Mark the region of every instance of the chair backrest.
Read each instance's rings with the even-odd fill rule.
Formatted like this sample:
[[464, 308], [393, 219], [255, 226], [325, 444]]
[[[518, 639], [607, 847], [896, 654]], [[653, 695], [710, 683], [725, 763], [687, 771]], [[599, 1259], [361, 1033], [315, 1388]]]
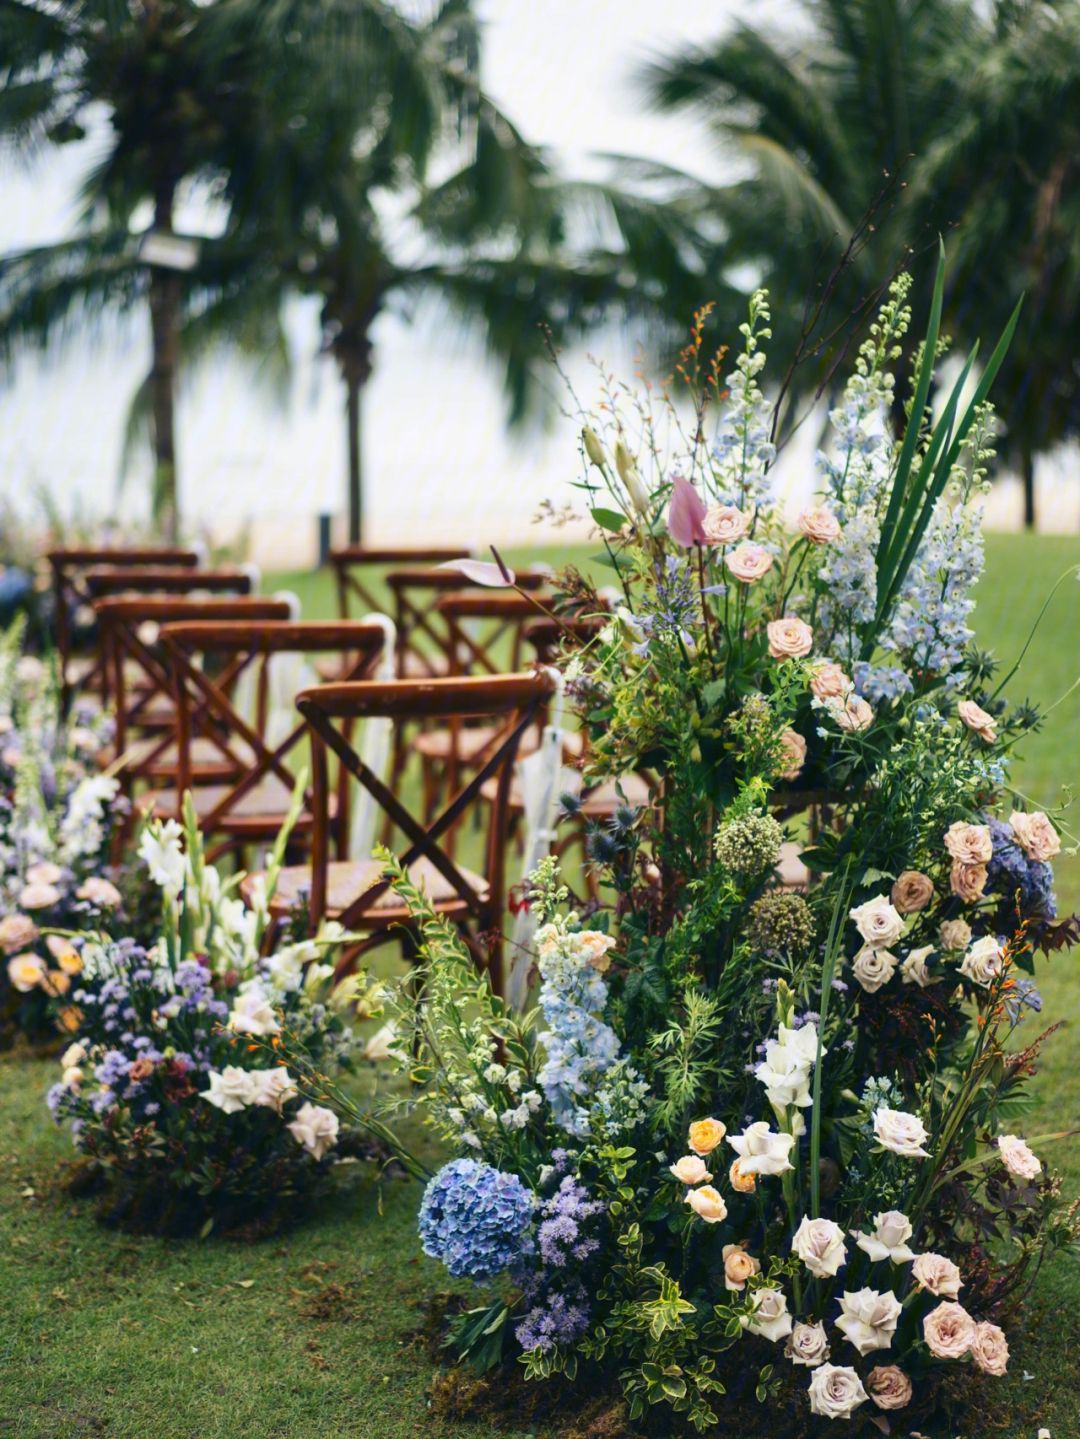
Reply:
[[256, 567], [246, 567], [206, 570], [146, 566], [141, 568], [92, 568], [84, 574], [84, 583], [88, 594], [93, 600], [124, 595], [163, 595], [189, 598], [200, 595], [226, 595], [243, 596], [258, 593], [259, 577]]
[[[80, 607], [90, 602], [91, 596], [83, 582], [84, 573], [88, 570], [105, 566], [115, 570], [124, 569], [162, 568], [196, 569], [205, 559], [202, 549], [178, 547], [112, 548], [106, 547], [58, 547], [46, 553], [52, 579], [54, 630], [62, 678], [66, 691], [68, 662], [73, 652], [73, 634], [72, 619]], [[101, 689], [102, 665], [100, 648], [96, 649], [91, 667], [81, 679], [82, 688]]]
[[360, 545], [350, 545], [330, 552], [329, 561], [334, 571], [339, 613], [342, 619], [356, 618], [365, 613], [383, 609], [386, 602], [372, 587], [378, 574], [392, 568], [404, 566], [419, 567], [472, 556], [473, 551], [466, 547], [416, 547], [376, 548]]
[[[397, 627], [398, 675], [406, 678], [410, 662], [421, 674], [437, 672], [439, 662], [449, 663], [451, 638], [448, 625], [437, 609], [438, 600], [452, 593], [475, 590], [489, 594], [503, 592], [486, 590], [455, 569], [410, 567], [389, 572], [386, 583], [393, 597], [393, 618]], [[551, 579], [547, 570], [525, 570], [516, 575], [517, 588], [530, 592], [543, 590]]]
[[[481, 928], [499, 931], [505, 900], [505, 855], [511, 783], [519, 742], [556, 689], [557, 678], [548, 671], [533, 674], [326, 685], [301, 692], [296, 702], [311, 732], [315, 820], [312, 857], [311, 919], [316, 926], [326, 911], [329, 823], [328, 750], [334, 753], [342, 766], [372, 797], [403, 837], [405, 848], [399, 857], [406, 868], [419, 859], [426, 859]], [[347, 727], [353, 721], [380, 716], [402, 723], [427, 718], [450, 720], [486, 719], [495, 723], [499, 734], [486, 759], [432, 822], [421, 821], [385, 783], [369, 770], [350, 742]], [[486, 810], [488, 827], [484, 863], [485, 891], [479, 891], [440, 843], [479, 799], [482, 785], [497, 776], [496, 796]], [[389, 883], [383, 878], [346, 907], [340, 918], [349, 927], [385, 892]]]
[[542, 618], [551, 600], [540, 595], [476, 588], [470, 591], [452, 593], [437, 599], [436, 609], [446, 627], [449, 671], [453, 675], [476, 674], [498, 674], [519, 671], [522, 667], [522, 637], [529, 622]]
[[284, 621], [293, 618], [292, 606], [287, 600], [239, 596], [192, 599], [149, 595], [141, 598], [119, 597], [96, 600], [94, 606], [101, 632], [106, 674], [106, 695], [113, 705], [116, 730], [115, 751], [118, 758], [124, 757], [131, 741], [164, 710], [169, 718], [161, 741], [124, 766], [121, 772], [126, 788], [150, 770], [172, 740], [172, 722], [175, 713], [174, 682], [169, 663], [158, 644], [162, 625], [199, 619], [223, 621]]
[[[366, 680], [376, 669], [386, 642], [386, 631], [381, 624], [345, 621], [273, 622], [196, 620], [165, 625], [160, 633], [173, 670], [177, 712], [177, 791], [189, 790], [193, 781], [192, 741], [200, 736], [210, 740], [222, 759], [238, 766], [236, 777], [216, 787], [213, 806], [199, 813], [200, 828], [209, 835], [237, 816], [242, 800], [265, 780], [275, 778], [291, 792], [296, 778], [286, 761], [306, 733], [303, 719], [280, 738], [269, 735], [269, 664], [274, 656], [331, 653], [341, 656], [345, 675], [349, 681]], [[237, 683], [254, 670], [255, 714], [249, 718], [237, 704]], [[339, 775], [339, 808], [334, 822], [345, 826], [348, 782], [343, 772]], [[305, 801], [311, 806], [310, 788]]]
[[534, 618], [524, 624], [522, 638], [535, 652], [540, 664], [556, 665], [596, 638], [611, 621], [611, 615], [590, 615], [573, 617], [547, 616]]

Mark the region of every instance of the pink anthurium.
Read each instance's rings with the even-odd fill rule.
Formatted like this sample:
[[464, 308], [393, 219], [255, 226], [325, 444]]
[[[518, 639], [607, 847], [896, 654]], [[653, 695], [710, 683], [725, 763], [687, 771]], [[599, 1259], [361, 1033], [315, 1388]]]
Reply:
[[508, 567], [502, 567], [492, 562], [463, 558], [441, 563], [436, 568], [456, 571], [469, 580], [478, 585], [497, 588], [514, 586], [515, 580], [514, 571]]
[[704, 543], [705, 537], [702, 523], [707, 507], [691, 483], [677, 475], [673, 481], [672, 492], [667, 521], [669, 532], [678, 545], [687, 546]]

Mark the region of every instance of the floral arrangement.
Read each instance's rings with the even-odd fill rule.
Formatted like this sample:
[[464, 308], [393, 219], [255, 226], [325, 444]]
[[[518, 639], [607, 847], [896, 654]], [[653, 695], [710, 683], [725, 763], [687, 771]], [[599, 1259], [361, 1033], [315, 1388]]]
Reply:
[[[908, 278], [893, 284], [832, 416], [832, 439], [820, 456], [821, 496], [789, 532], [770, 489], [775, 427], [761, 385], [769, 330], [767, 296], [755, 294], [732, 374], [702, 357], [698, 329], [680, 365], [694, 413], [613, 388], [583, 431], [584, 487], [623, 598], [592, 639], [567, 631], [566, 678], [592, 740], [584, 782], [646, 772], [656, 800], [589, 826], [587, 850], [601, 898], [577, 903], [550, 862], [533, 876], [535, 996], [520, 1014], [492, 993], [459, 937], [386, 853], [381, 855], [422, 937], [420, 981], [391, 998], [397, 1057], [412, 1077], [411, 1102], [455, 1156], [427, 1180], [418, 1222], [424, 1251], [497, 1295], [456, 1322], [451, 1342], [482, 1367], [519, 1359], [529, 1380], [607, 1378], [621, 1386], [631, 1417], [707, 1430], [759, 1401], [787, 1414], [787, 1433], [829, 1419], [915, 1422], [949, 1385], [1006, 1372], [1009, 1323], [1042, 1256], [1075, 1241], [1077, 1226], [1041, 1153], [1054, 1135], [1022, 1139], [1025, 1087], [1045, 1035], [1019, 1036], [1042, 1006], [1033, 978], [1036, 957], [1077, 939], [1077, 921], [1057, 918], [1050, 862], [1061, 846], [1061, 823], [1009, 790], [1009, 757], [1037, 712], [1005, 704], [993, 659], [970, 646], [971, 588], [981, 569], [980, 509], [994, 426], [987, 394], [1009, 336], [1004, 336], [965, 405], [970, 357], [934, 423], [927, 402], [939, 358], [940, 270], [926, 340], [907, 353], [912, 385], [902, 400], [893, 374], [909, 330]], [[591, 586], [572, 572], [562, 582], [576, 614], [588, 613]], [[329, 1102], [369, 1124], [339, 1091]]]
[[282, 837], [268, 875], [268, 887], [250, 910], [234, 893], [242, 875], [225, 878], [203, 859], [201, 840], [189, 805], [184, 832], [174, 820], [145, 827], [138, 852], [163, 901], [160, 935], [148, 949], [130, 940], [86, 939], [81, 946], [81, 970], [69, 998], [79, 1015], [78, 1033], [61, 1058], [62, 1079], [50, 1089], [47, 1104], [58, 1122], [67, 1122], [110, 1217], [147, 1229], [266, 1228], [295, 1215], [328, 1174], [339, 1144], [339, 1123], [334, 1112], [303, 1100], [276, 1050], [282, 1032], [331, 1071], [349, 1064], [352, 1042], [346, 1012], [356, 987], [334, 989], [332, 962], [343, 935], [339, 927], [325, 929], [317, 938], [283, 945], [266, 958], [260, 953], [269, 920], [266, 906], [285, 841]]
[[110, 863], [110, 841], [125, 807], [116, 779], [96, 771], [95, 758], [109, 736], [109, 721], [99, 713], [77, 709], [68, 719], [62, 713], [58, 677], [42, 660], [22, 652], [23, 624], [13, 625], [0, 640], [0, 1042], [19, 1032], [39, 1040], [72, 1023], [73, 1011], [64, 1001], [81, 967], [77, 937], [83, 931], [122, 933], [133, 920], [124, 903], [124, 874]]

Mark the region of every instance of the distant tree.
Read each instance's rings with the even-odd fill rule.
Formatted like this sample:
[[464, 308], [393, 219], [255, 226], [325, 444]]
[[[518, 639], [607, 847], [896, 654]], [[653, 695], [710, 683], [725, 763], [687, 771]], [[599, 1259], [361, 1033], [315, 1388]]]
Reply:
[[[857, 307], [878, 280], [913, 251], [936, 250], [936, 235], [944, 234], [950, 255], [945, 327], [962, 345], [1002, 327], [1021, 290], [1028, 294], [1023, 318], [995, 390], [1005, 427], [1001, 446], [1020, 466], [1025, 479], [1027, 523], [1034, 522], [1034, 456], [1080, 430], [1080, 376], [1075, 361], [1080, 252], [1075, 240], [1080, 206], [1080, 6], [1070, 0], [805, 0], [797, 22], [780, 35], [740, 24], [708, 47], [682, 49], [648, 66], [643, 77], [647, 93], [659, 108], [696, 110], [743, 157], [747, 170], [728, 184], [697, 188], [706, 272], [746, 276], [771, 288], [776, 328], [793, 344], [826, 273], [858, 232], [831, 296], [833, 314], [842, 317]], [[822, 340], [821, 365], [806, 364], [794, 378], [792, 395], [819, 385], [831, 346]], [[716, 318], [729, 327], [738, 320], [721, 305]]]

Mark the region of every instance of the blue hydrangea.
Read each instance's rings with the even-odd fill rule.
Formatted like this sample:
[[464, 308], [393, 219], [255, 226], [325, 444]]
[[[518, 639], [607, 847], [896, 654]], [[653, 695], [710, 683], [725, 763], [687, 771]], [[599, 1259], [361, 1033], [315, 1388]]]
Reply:
[[1017, 842], [1011, 825], [992, 816], [988, 821], [994, 851], [987, 867], [989, 888], [1001, 896], [1007, 909], [1014, 909], [1018, 896], [1022, 916], [1050, 920], [1056, 917], [1057, 909], [1053, 885], [1053, 871], [1049, 863], [1029, 859]]
[[468, 1277], [481, 1282], [518, 1267], [534, 1248], [530, 1232], [534, 1207], [533, 1196], [518, 1177], [472, 1159], [459, 1159], [449, 1162], [435, 1174], [426, 1187], [419, 1211], [419, 1233], [424, 1253], [441, 1261], [453, 1277]]

